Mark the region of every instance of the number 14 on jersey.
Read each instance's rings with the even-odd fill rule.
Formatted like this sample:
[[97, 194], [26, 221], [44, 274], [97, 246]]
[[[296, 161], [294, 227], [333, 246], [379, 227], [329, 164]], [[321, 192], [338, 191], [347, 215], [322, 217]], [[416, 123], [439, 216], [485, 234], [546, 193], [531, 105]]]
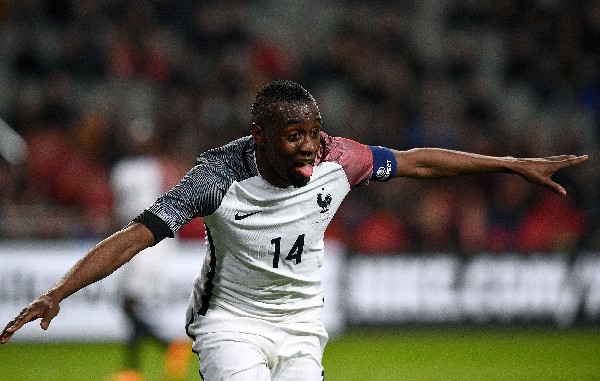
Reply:
[[[304, 242], [305, 234], [298, 235], [298, 237], [292, 247], [289, 251], [288, 254], [284, 259], [287, 260], [295, 260], [296, 265], [300, 263], [304, 247]], [[274, 247], [273, 268], [279, 268], [279, 260], [281, 252], [281, 237], [278, 237], [271, 240], [271, 243]]]

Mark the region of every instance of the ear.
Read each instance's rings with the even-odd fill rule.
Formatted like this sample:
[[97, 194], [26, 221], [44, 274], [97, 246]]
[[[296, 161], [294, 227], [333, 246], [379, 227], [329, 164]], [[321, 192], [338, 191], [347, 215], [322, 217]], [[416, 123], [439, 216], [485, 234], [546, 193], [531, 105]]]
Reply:
[[256, 123], [252, 123], [251, 128], [251, 133], [255, 141], [258, 145], [263, 145], [265, 141], [266, 138], [264, 130], [258, 125]]

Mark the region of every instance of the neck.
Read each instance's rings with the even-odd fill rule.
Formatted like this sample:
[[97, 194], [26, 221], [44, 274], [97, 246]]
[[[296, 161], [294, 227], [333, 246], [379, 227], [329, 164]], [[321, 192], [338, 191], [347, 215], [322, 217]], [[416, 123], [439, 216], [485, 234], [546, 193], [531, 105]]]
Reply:
[[271, 166], [266, 158], [265, 150], [260, 147], [256, 147], [255, 154], [256, 162], [259, 174], [262, 178], [270, 184], [278, 188], [286, 188], [292, 184], [288, 181], [287, 181], [276, 175], [275, 171]]

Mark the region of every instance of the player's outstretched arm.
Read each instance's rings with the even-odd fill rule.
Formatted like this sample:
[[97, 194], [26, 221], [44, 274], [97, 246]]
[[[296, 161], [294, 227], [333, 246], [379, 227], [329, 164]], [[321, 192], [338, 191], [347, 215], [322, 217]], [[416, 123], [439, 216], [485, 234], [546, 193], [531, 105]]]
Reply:
[[99, 243], [83, 257], [51, 288], [21, 311], [19, 315], [9, 322], [0, 335], [0, 343], [5, 344], [15, 332], [28, 322], [41, 318], [41, 328], [47, 330], [52, 319], [59, 313], [59, 303], [64, 299], [79, 290], [109, 275], [132, 258], [140, 251], [154, 244], [154, 238], [150, 230], [140, 223], [131, 223], [126, 227]]
[[405, 151], [393, 151], [397, 161], [397, 168], [396, 177], [405, 177], [422, 179], [427, 178], [447, 178], [470, 174], [500, 172], [517, 174], [530, 182], [545, 186], [564, 196], [566, 192], [562, 186], [551, 179], [552, 175], [558, 171], [583, 162], [589, 159], [587, 155], [580, 156], [570, 155], [555, 156], [542, 158], [522, 158], [489, 156], [450, 150], [434, 148], [418, 148]]

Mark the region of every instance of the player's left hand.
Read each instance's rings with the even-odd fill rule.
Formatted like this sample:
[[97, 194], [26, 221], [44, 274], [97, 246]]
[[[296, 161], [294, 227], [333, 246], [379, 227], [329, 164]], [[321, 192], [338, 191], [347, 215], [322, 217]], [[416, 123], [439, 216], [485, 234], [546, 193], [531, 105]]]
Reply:
[[60, 307], [58, 302], [53, 299], [50, 295], [44, 294], [34, 301], [21, 311], [19, 315], [10, 321], [6, 326], [0, 335], [0, 344], [4, 344], [8, 342], [14, 333], [27, 323], [40, 318], [42, 319], [40, 325], [42, 329], [47, 330], [51, 321], [59, 312]]
[[541, 158], [522, 158], [517, 160], [515, 168], [515, 172], [528, 181], [545, 186], [551, 189], [555, 192], [561, 195], [566, 195], [566, 191], [562, 186], [551, 179], [552, 175], [565, 168], [582, 163], [588, 159], [587, 155], [578, 156], [572, 155], [563, 155]]

